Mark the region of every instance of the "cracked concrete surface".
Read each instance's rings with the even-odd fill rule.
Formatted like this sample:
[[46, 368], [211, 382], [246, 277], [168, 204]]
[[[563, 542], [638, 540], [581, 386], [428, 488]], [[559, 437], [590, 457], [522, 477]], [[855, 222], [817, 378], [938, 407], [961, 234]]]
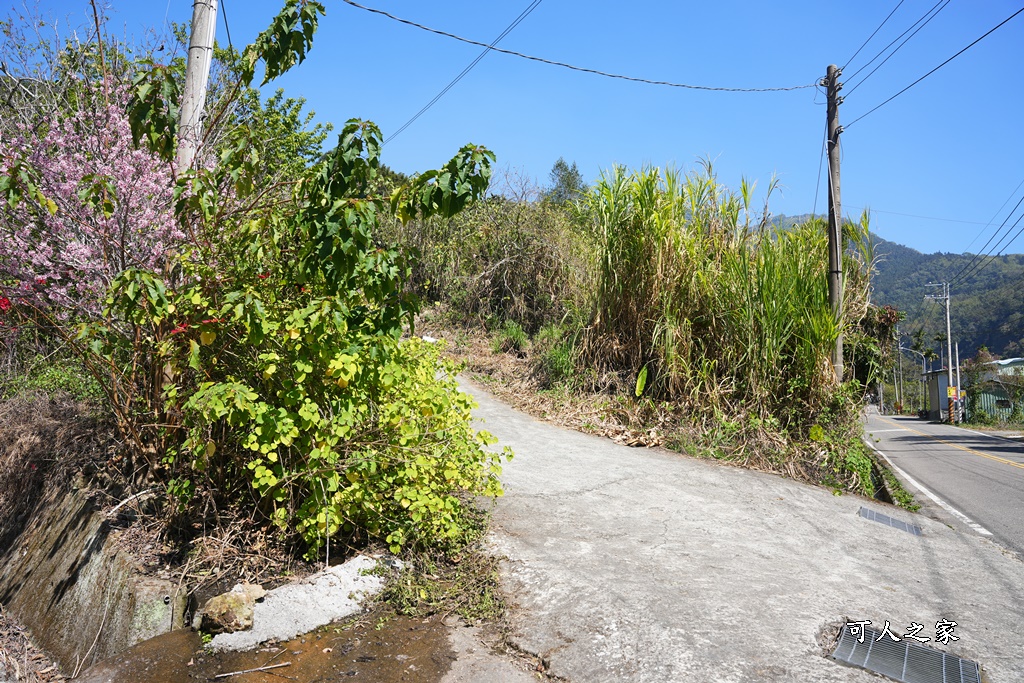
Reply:
[[[913, 621], [926, 624], [925, 634], [940, 619], [954, 619], [959, 640], [937, 648], [979, 662], [990, 683], [1024, 681], [1024, 650], [1019, 629], [1024, 612], [1024, 565], [984, 538], [958, 532], [927, 518], [851, 495], [834, 496], [830, 491], [774, 476], [693, 459], [664, 451], [628, 448], [597, 437], [561, 429], [513, 411], [468, 382], [464, 385], [481, 403], [476, 415], [488, 430], [517, 453], [502, 475], [507, 495], [496, 504], [491, 542], [495, 551], [507, 556], [503, 582], [516, 605], [512, 611], [515, 645], [544, 659], [553, 675], [577, 682], [693, 680], [736, 683], [759, 681], [877, 682], [875, 675], [839, 665], [823, 656], [819, 636], [830, 624], [867, 619], [880, 629], [886, 620], [902, 635]], [[861, 504], [923, 527], [920, 537], [861, 518], [858, 513]]]

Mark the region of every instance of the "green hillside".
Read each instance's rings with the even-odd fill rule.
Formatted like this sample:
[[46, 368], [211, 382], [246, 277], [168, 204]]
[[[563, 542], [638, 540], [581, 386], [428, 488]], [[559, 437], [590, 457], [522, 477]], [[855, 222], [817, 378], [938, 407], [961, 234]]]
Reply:
[[[987, 258], [987, 263], [964, 281], [954, 283], [951, 289], [951, 305], [950, 314], [952, 338], [960, 343], [961, 359], [972, 356], [982, 344], [1001, 357], [1024, 356], [1024, 255], [1014, 254]], [[877, 274], [873, 282], [873, 299], [876, 304], [892, 304], [908, 314], [902, 330], [913, 331], [924, 326], [926, 339], [933, 340], [936, 334], [945, 332], [944, 310], [940, 302], [925, 301], [925, 295], [939, 293], [939, 287], [926, 287], [927, 283], [953, 280], [959, 272], [971, 262], [973, 255], [943, 253], [925, 254], [875, 236], [876, 253], [878, 257]]]
[[[987, 264], [964, 281], [955, 283], [951, 290], [951, 330], [954, 343], [959, 341], [961, 360], [971, 357], [982, 344], [1001, 357], [1024, 356], [1024, 255], [1014, 254], [987, 258]], [[926, 301], [924, 295], [940, 293], [942, 287], [926, 287], [928, 283], [950, 281], [972, 260], [973, 254], [923, 253], [872, 234], [877, 259], [872, 300], [877, 305], [892, 305], [907, 313], [907, 318], [901, 325], [901, 331], [913, 332], [922, 327], [933, 348], [937, 351], [936, 335], [945, 333], [944, 307], [940, 302]], [[806, 221], [811, 214], [795, 216], [778, 216], [772, 221], [782, 229]]]

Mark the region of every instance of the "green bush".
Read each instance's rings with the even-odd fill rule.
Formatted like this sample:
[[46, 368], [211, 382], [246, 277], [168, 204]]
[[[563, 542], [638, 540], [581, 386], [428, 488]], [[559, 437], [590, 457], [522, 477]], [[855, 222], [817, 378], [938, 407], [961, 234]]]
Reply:
[[984, 409], [979, 408], [969, 413], [971, 423], [985, 426], [997, 423], [994, 417]]
[[520, 325], [513, 320], [506, 320], [495, 336], [491, 346], [494, 353], [511, 353], [517, 355], [525, 355], [528, 344], [528, 338], [526, 333]]
[[1, 398], [8, 399], [17, 395], [40, 391], [50, 394], [65, 393], [76, 399], [88, 401], [97, 401], [103, 398], [102, 387], [78, 358], [58, 355], [43, 356], [35, 355], [18, 368], [18, 372], [10, 374], [3, 380]]
[[223, 155], [221, 167], [185, 178], [194, 188], [178, 205], [178, 216], [204, 237], [177, 260], [178, 286], [153, 273], [129, 269], [111, 287], [104, 323], [90, 325], [83, 333], [92, 350], [110, 366], [131, 371], [112, 378], [122, 406], [129, 407], [150, 396], [149, 409], [163, 413], [159, 434], [135, 429], [137, 441], [159, 439], [160, 462], [151, 462], [185, 510], [195, 497], [246, 500], [254, 489], [257, 510], [283, 530], [299, 533], [314, 556], [332, 535], [380, 537], [396, 551], [405, 546], [457, 547], [468, 530], [467, 501], [476, 496], [500, 496], [498, 455], [486, 448], [494, 440], [470, 427], [472, 400], [456, 388], [454, 367], [441, 359], [437, 347], [418, 340], [398, 341], [417, 304], [400, 290], [408, 268], [405, 254], [396, 247], [382, 247], [375, 234], [378, 215], [453, 215], [485, 188], [491, 154], [481, 148], [467, 146], [444, 168], [445, 186], [436, 183], [440, 171], [431, 171], [394, 190], [390, 204], [373, 191], [381, 137], [374, 124], [351, 121], [344, 127], [336, 149], [310, 171], [290, 205], [235, 221], [213, 220], [226, 185], [243, 194], [251, 158]]
[[489, 188], [491, 195], [453, 219], [413, 220], [406, 224], [396, 221], [384, 221], [382, 234], [390, 240], [413, 247], [420, 255], [411, 271], [410, 289], [432, 301], [447, 304], [454, 322], [461, 324], [513, 320], [530, 335], [546, 324], [562, 320], [568, 315], [576, 319], [585, 318], [587, 313], [576, 308], [584, 299], [592, 271], [589, 248], [583, 236], [574, 228], [569, 208], [546, 202], [535, 202], [536, 190], [518, 179], [506, 179], [503, 186]]
[[[101, 385], [125, 445], [172, 494], [167, 510], [194, 529], [225, 507], [279, 526], [288, 536], [302, 538], [312, 557], [335, 534], [346, 540], [380, 537], [394, 550], [415, 545], [454, 549], [478, 528], [468, 512], [472, 498], [500, 495], [498, 455], [488, 448], [494, 439], [471, 428], [472, 400], [456, 388], [455, 367], [441, 358], [438, 347], [418, 340], [401, 341], [419, 307], [406, 285], [416, 264], [413, 253], [380, 235], [381, 218], [398, 225], [449, 221], [486, 194], [494, 155], [484, 147], [466, 144], [442, 168], [381, 182], [381, 131], [371, 122], [349, 120], [333, 149], [321, 154], [322, 129], [303, 130], [299, 102], [275, 96], [262, 105], [255, 81], [259, 69], [264, 85], [304, 61], [325, 6], [315, 0], [287, 0], [282, 10], [241, 54], [217, 51], [221, 68], [199, 155], [205, 161], [162, 176], [171, 186], [175, 241], [151, 261], [126, 248], [114, 260], [101, 314], [82, 324], [72, 307], [42, 312], [55, 338], [72, 345], [97, 384], [82, 379], [75, 364], [43, 363], [23, 379], [26, 386], [59, 387], [88, 394]], [[176, 115], [179, 101], [177, 69], [143, 59], [133, 65], [127, 112], [132, 136], [170, 170], [178, 144]], [[53, 201], [34, 185], [40, 174], [25, 163], [0, 170], [0, 184], [13, 190], [0, 198], [3, 212], [28, 196], [52, 213]], [[87, 194], [111, 214], [131, 209], [100, 180]], [[98, 79], [99, 69], [85, 68], [85, 78]], [[159, 270], [139, 265], [159, 261]], [[3, 296], [3, 313], [13, 305]]]
[[577, 373], [576, 356], [576, 351], [571, 341], [563, 339], [565, 332], [562, 326], [554, 324], [548, 324], [540, 329], [534, 339], [532, 348], [535, 355], [535, 370], [543, 387], [550, 387], [561, 384], [570, 384]]

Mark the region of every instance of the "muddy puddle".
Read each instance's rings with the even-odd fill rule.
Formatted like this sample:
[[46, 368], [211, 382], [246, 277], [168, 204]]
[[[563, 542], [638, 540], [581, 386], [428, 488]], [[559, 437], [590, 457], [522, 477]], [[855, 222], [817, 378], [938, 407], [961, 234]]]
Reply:
[[280, 683], [284, 680], [312, 683], [338, 681], [370, 681], [384, 683], [411, 681], [428, 683], [440, 680], [455, 659], [448, 640], [448, 630], [439, 617], [421, 618], [390, 616], [383, 612], [372, 612], [352, 621], [333, 624], [286, 642], [270, 643], [248, 652], [213, 652], [204, 649], [199, 634], [189, 629], [171, 632], [139, 644], [118, 656], [97, 664], [82, 674], [78, 680], [87, 683], [184, 683], [190, 681], [223, 681], [227, 683]]

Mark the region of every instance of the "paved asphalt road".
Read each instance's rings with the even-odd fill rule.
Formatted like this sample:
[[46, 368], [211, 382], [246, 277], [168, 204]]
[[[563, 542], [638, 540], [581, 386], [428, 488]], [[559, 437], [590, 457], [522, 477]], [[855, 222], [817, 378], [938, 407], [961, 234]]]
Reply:
[[868, 414], [865, 429], [871, 444], [898, 469], [897, 474], [914, 494], [924, 513], [959, 528], [967, 528], [998, 543], [1024, 559], [1024, 442], [904, 416], [883, 416]]

